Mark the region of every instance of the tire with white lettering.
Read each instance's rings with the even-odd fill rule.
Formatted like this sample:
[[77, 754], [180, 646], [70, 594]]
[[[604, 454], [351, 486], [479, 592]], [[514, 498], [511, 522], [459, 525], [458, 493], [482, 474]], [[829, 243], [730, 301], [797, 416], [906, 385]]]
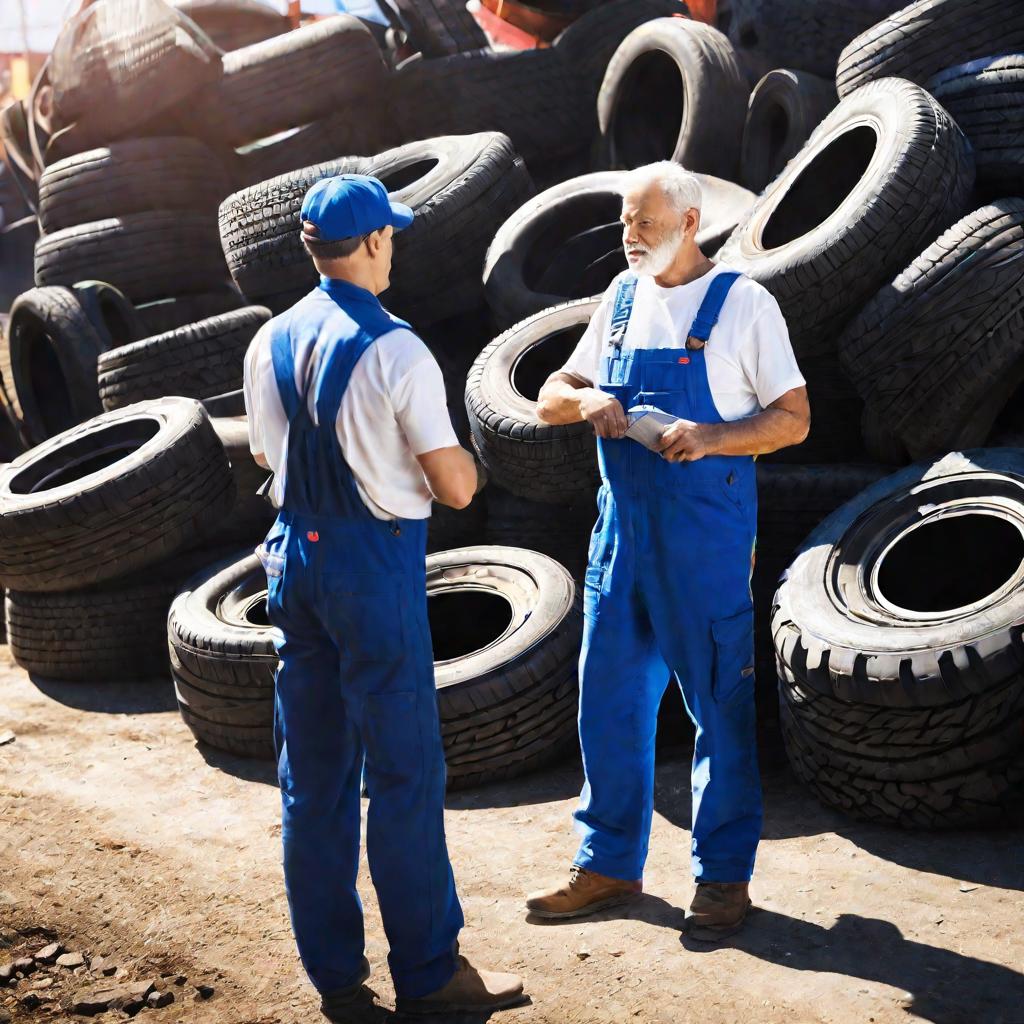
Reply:
[[0, 333], [0, 381], [8, 413], [24, 445], [32, 446], [102, 412], [96, 386], [97, 360], [106, 345], [72, 289], [60, 287], [33, 288], [15, 299], [6, 330]]
[[843, 47], [853, 39], [905, 5], [905, 0], [814, 0], [813, 4], [802, 0], [732, 0], [727, 33], [736, 47], [765, 55], [772, 68], [795, 68], [834, 80], [836, 64]]
[[804, 147], [757, 199], [749, 215], [720, 250], [720, 259], [765, 286], [780, 303], [798, 357], [834, 354], [834, 337], [870, 296], [964, 213], [970, 201], [975, 173], [968, 141], [943, 108], [921, 87], [896, 78], [873, 82], [844, 99], [817, 127]]
[[47, 166], [39, 181], [39, 218], [42, 231], [48, 234], [61, 229], [114, 217], [160, 209], [213, 214], [230, 190], [228, 176], [217, 156], [199, 140], [184, 137], [130, 139], [65, 158]]
[[100, 399], [105, 410], [121, 408], [136, 402], [172, 395], [198, 399], [210, 398], [242, 387], [244, 354], [257, 330], [271, 318], [270, 310], [260, 306], [251, 306], [209, 318], [176, 330], [112, 349], [100, 355], [98, 366], [98, 383]]
[[814, 129], [836, 105], [837, 97], [833, 83], [806, 72], [783, 69], [769, 71], [756, 85], [751, 93], [744, 127], [740, 161], [740, 179], [744, 187], [758, 193], [783, 170], [785, 166], [800, 150]]
[[[438, 704], [450, 789], [516, 777], [574, 750], [578, 696], [576, 666], [582, 634], [581, 594], [566, 570], [545, 555], [518, 549], [483, 546], [430, 554], [427, 560], [427, 607], [433, 641]], [[266, 611], [266, 576], [256, 555], [223, 567], [176, 597], [168, 618], [168, 635], [176, 692], [183, 717], [199, 741], [246, 756], [272, 757], [273, 682], [277, 659]]]
[[35, 248], [35, 273], [37, 286], [71, 285], [84, 280], [99, 279], [114, 285], [136, 304], [178, 294], [207, 291], [228, 278], [213, 219], [207, 215], [171, 210], [158, 210], [102, 220], [59, 230], [41, 237]]
[[166, 398], [103, 414], [44, 441], [0, 471], [0, 580], [6, 588], [27, 591], [62, 591], [90, 586], [147, 567], [194, 543], [197, 532], [218, 520], [234, 503], [233, 484], [224, 450], [200, 403], [184, 398]]
[[[535, 314], [570, 300], [600, 296], [616, 276], [627, 268], [622, 242], [621, 207], [627, 172], [607, 171], [582, 175], [557, 184], [524, 203], [501, 225], [488, 248], [483, 273], [486, 298], [499, 326], [507, 328]], [[706, 255], [714, 255], [752, 208], [756, 196], [736, 184], [710, 175], [698, 174], [703, 194], [702, 217], [696, 241]]]
[[736, 181], [744, 123], [750, 89], [729, 39], [710, 25], [679, 18], [660, 18], [642, 25], [625, 38], [610, 60], [598, 96], [598, 116], [600, 136], [598, 166], [609, 168], [633, 168], [661, 160], [674, 160], [693, 170]]
[[1001, 199], [974, 211], [953, 225], [865, 305], [836, 341], [845, 370], [865, 400], [865, 436], [877, 458], [917, 458], [986, 443], [994, 424], [1024, 379], [1024, 285], [1018, 267], [1024, 256], [1024, 199]]
[[370, 31], [357, 18], [340, 14], [226, 54], [223, 59], [224, 77], [205, 92], [202, 101], [182, 111], [182, 119], [198, 136], [237, 147], [310, 122], [344, 108], [354, 118], [360, 116], [359, 98], [383, 88], [386, 68], [379, 48]]
[[314, 182], [340, 173], [363, 173], [380, 177], [395, 200], [411, 206], [417, 216], [410, 227], [396, 235], [392, 287], [380, 297], [389, 310], [420, 328], [480, 305], [482, 286], [480, 275], [486, 249], [498, 226], [532, 193], [532, 184], [523, 162], [506, 137], [493, 131], [475, 135], [442, 137], [395, 148], [371, 158], [352, 157], [306, 168], [236, 192], [220, 208], [220, 232], [229, 268], [237, 285], [250, 298], [280, 313], [317, 284], [317, 273], [300, 240], [299, 217], [303, 197]]
[[542, 422], [536, 412], [537, 395], [547, 376], [565, 364], [599, 304], [597, 299], [587, 299], [546, 310], [516, 325], [486, 346], [471, 367], [466, 386], [466, 402], [475, 450], [496, 483], [523, 498], [535, 501], [566, 505], [593, 494], [599, 482], [593, 428], [587, 423], [553, 425]]
[[949, 111], [970, 141], [974, 151], [979, 187], [991, 195], [1020, 195], [1024, 190], [1024, 55], [1015, 53], [996, 57], [985, 57], [944, 70], [930, 79], [925, 88]]
[[869, 83], [886, 77], [896, 77], [923, 85], [945, 68], [986, 56], [1024, 51], [1024, 6], [1003, 0], [916, 0], [880, 21], [852, 40], [840, 54], [836, 71], [836, 85], [841, 98]]
[[193, 20], [213, 41], [222, 51], [231, 51], [243, 48], [290, 31], [291, 25], [290, 20], [259, 0], [170, 0], [171, 5]]

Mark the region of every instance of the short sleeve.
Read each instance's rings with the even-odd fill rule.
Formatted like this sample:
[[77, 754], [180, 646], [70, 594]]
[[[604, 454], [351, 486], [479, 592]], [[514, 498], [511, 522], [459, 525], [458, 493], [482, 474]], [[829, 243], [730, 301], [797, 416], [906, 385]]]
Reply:
[[261, 429], [262, 417], [260, 398], [260, 375], [259, 368], [260, 352], [264, 346], [265, 328], [261, 327], [256, 334], [248, 347], [244, 361], [243, 382], [243, 395], [247, 418], [247, 425], [250, 449], [255, 456], [266, 453]]
[[561, 372], [570, 374], [593, 385], [597, 382], [599, 374], [602, 345], [607, 332], [607, 328], [610, 311], [617, 285], [617, 280], [605, 293], [589, 324], [568, 360], [561, 368]]
[[388, 364], [385, 374], [394, 415], [414, 455], [420, 455], [437, 449], [458, 446], [459, 442], [451, 423], [442, 371], [433, 355], [423, 342], [410, 332], [404, 332], [400, 345], [389, 347], [396, 357]]
[[793, 352], [787, 325], [776, 300], [766, 292], [761, 309], [754, 321], [740, 354], [740, 362], [763, 410], [789, 391], [806, 384]]

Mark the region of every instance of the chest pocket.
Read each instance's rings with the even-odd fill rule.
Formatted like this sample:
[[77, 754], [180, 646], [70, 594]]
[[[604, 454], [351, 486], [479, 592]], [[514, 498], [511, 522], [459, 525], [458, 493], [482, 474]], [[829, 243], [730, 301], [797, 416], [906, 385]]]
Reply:
[[678, 355], [645, 359], [640, 369], [640, 389], [637, 396], [638, 402], [655, 406], [677, 417], [698, 420], [693, 400], [693, 374], [703, 370], [684, 349], [680, 349]]

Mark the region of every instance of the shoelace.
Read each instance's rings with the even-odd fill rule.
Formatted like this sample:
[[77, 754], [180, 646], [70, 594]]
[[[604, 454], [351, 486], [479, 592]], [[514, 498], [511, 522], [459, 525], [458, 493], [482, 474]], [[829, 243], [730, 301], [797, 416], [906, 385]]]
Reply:
[[586, 875], [586, 869], [585, 869], [578, 865], [572, 865], [570, 869], [570, 878], [569, 883], [570, 887], [574, 886], [580, 878], [582, 876]]

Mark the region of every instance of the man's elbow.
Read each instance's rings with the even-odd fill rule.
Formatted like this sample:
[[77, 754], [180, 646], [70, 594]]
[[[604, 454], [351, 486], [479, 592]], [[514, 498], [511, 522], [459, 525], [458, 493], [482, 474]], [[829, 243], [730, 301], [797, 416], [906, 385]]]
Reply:
[[460, 486], [447, 489], [443, 494], [435, 495], [436, 499], [442, 504], [455, 510], [461, 510], [467, 508], [471, 503], [476, 492], [472, 486]]

